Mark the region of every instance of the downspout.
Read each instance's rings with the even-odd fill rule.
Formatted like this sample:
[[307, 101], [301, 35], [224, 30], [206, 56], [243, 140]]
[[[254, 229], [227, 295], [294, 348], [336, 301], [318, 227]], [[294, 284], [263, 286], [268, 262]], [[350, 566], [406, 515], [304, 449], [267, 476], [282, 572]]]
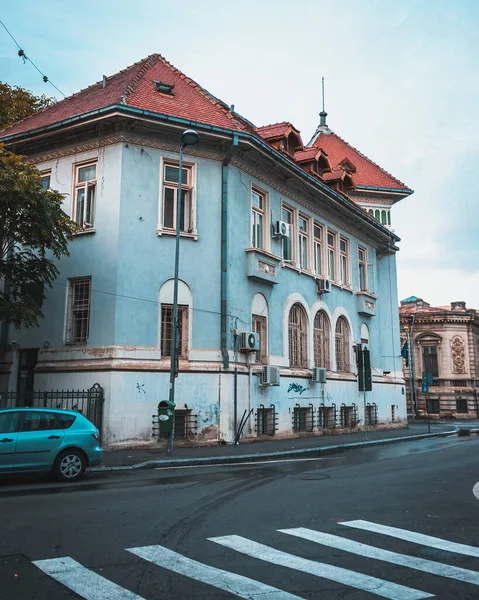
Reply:
[[228, 249], [228, 175], [229, 173], [228, 166], [234, 153], [238, 147], [239, 140], [238, 135], [234, 135], [233, 142], [228, 152], [223, 160], [222, 167], [221, 211], [221, 352], [224, 368], [228, 369], [230, 363], [228, 349]]

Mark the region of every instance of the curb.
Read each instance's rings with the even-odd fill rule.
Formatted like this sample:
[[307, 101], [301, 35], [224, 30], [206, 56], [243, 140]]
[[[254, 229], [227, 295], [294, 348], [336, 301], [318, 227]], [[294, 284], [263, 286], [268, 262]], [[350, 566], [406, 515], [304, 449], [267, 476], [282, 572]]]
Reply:
[[314, 457], [343, 452], [347, 450], [384, 445], [395, 443], [457, 435], [459, 431], [458, 427], [450, 431], [413, 435], [400, 437], [350, 443], [311, 448], [264, 453], [246, 454], [230, 456], [224, 456], [189, 458], [151, 460], [133, 465], [106, 467], [92, 467], [87, 470], [94, 473], [137, 470], [144, 469], [153, 469], [159, 467], [164, 467], [229, 464], [239, 462], [255, 462], [269, 460], [275, 460], [283, 458]]

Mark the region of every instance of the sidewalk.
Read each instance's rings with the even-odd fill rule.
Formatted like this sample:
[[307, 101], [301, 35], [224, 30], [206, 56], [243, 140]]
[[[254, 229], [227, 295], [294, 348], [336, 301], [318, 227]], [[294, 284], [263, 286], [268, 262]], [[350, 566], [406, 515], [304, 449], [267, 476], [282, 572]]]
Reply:
[[205, 447], [176, 447], [171, 457], [166, 454], [166, 441], [159, 445], [135, 449], [105, 450], [103, 460], [103, 466], [89, 469], [96, 472], [152, 468], [160, 466], [189, 466], [201, 464], [226, 464], [234, 462], [244, 462], [308, 456], [312, 457], [330, 453], [344, 451], [348, 449], [435, 437], [440, 437], [457, 434], [458, 429], [457, 424], [433, 422], [429, 434], [427, 424], [423, 423], [410, 425], [406, 428], [390, 430], [361, 432], [346, 434], [283, 439], [276, 439], [232, 445], [217, 445]]

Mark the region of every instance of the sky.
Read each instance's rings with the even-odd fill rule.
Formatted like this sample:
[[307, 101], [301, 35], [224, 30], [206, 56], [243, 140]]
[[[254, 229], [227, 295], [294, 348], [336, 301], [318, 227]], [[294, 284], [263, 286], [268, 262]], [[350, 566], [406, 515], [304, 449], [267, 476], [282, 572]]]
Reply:
[[[401, 239], [398, 266], [399, 300], [415, 294], [433, 305], [447, 305], [452, 301], [465, 300], [468, 306], [479, 309], [479, 193], [474, 174], [479, 166], [479, 0], [289, 0], [243, 0], [236, 3], [212, 0], [174, 2], [165, 0], [84, 0], [80, 3], [57, 0], [24, 0], [2, 7], [0, 17], [27, 54], [61, 91], [69, 95], [157, 51], [203, 86], [258, 126], [288, 120], [300, 130], [306, 144], [318, 125], [321, 106], [321, 76], [325, 76], [327, 121], [331, 129], [416, 192], [393, 207], [392, 226]], [[23, 64], [11, 39], [0, 26], [0, 80], [40, 93], [61, 97], [29, 63]]]

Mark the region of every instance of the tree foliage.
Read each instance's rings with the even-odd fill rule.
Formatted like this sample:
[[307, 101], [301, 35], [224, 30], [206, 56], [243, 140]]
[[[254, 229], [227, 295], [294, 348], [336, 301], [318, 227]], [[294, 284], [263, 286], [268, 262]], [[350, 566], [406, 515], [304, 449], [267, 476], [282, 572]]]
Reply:
[[19, 86], [11, 86], [0, 81], [0, 130], [46, 107], [51, 105], [55, 102], [55, 98], [48, 97], [44, 95], [36, 96], [29, 91]]
[[44, 297], [44, 286], [51, 287], [58, 275], [56, 261], [61, 257], [68, 254], [68, 242], [77, 230], [77, 226], [70, 219], [62, 209], [63, 197], [59, 192], [42, 188], [39, 171], [25, 161], [22, 157], [9, 152], [0, 143], [0, 319], [19, 327], [30, 327], [36, 325], [42, 317], [41, 304]]

